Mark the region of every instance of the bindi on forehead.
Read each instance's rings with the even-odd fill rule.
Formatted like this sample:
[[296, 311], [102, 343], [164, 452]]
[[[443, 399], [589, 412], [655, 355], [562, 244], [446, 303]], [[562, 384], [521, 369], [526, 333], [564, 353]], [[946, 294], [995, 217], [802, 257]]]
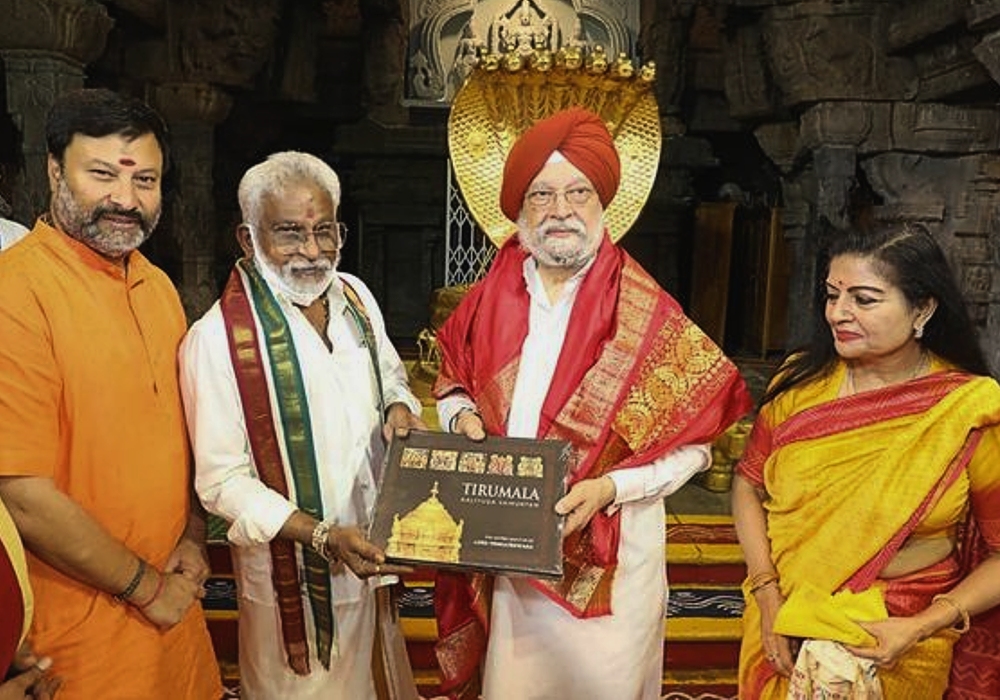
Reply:
[[127, 167], [133, 167], [136, 165], [136, 161], [131, 158], [125, 157], [121, 157], [118, 162], [120, 166]]

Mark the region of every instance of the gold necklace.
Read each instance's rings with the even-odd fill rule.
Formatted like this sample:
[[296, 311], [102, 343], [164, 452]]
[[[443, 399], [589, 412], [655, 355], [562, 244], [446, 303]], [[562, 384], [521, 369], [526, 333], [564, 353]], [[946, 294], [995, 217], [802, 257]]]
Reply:
[[[929, 359], [926, 351], [922, 350], [919, 359], [910, 373], [902, 382], [909, 381], [923, 374], [927, 369], [929, 365]], [[856, 388], [854, 375], [853, 366], [847, 365], [847, 395], [853, 395], [858, 393]], [[883, 388], [899, 382], [891, 382], [876, 388]]]

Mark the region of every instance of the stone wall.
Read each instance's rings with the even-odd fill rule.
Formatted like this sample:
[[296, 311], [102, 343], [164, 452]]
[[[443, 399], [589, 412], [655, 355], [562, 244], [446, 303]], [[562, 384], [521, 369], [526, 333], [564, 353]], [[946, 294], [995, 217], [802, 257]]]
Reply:
[[750, 0], [728, 2], [725, 89], [731, 115], [752, 131], [769, 159], [780, 169], [786, 236], [797, 261], [790, 300], [791, 341], [805, 340], [814, 271], [809, 269], [820, 234], [830, 226], [844, 226], [861, 214], [888, 221], [922, 221], [928, 225], [946, 249], [994, 361], [1000, 351], [1000, 328], [993, 288], [997, 284], [994, 261], [997, 197], [998, 112], [993, 105], [997, 98], [998, 39], [993, 30], [1000, 25], [1000, 3], [950, 0], [814, 2], [766, 2]]

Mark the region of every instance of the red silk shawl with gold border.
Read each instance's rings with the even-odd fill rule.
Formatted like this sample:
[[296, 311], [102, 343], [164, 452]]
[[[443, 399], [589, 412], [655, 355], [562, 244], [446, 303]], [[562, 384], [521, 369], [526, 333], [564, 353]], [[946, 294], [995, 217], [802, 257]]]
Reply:
[[[574, 447], [570, 459], [570, 484], [615, 470], [645, 465], [683, 445], [709, 443], [750, 408], [750, 398], [737, 369], [699, 328], [684, 315], [676, 301], [605, 235], [595, 260], [580, 285], [557, 366], [542, 408], [537, 437], [568, 440]], [[438, 399], [460, 390], [476, 401], [488, 433], [504, 435], [523, 343], [527, 334], [530, 301], [523, 277], [523, 264], [528, 254], [515, 238], [503, 245], [487, 277], [474, 287], [437, 334], [443, 365], [434, 391]], [[564, 541], [564, 578], [557, 583], [535, 582], [539, 588], [576, 615], [588, 617], [610, 613], [610, 583], [617, 558], [620, 516], [599, 513], [582, 532]]]

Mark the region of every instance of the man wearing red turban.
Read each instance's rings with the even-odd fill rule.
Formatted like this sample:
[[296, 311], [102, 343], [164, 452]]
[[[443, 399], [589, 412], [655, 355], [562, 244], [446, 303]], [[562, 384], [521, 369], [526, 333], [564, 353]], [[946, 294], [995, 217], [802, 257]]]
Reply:
[[710, 463], [710, 442], [750, 408], [750, 400], [738, 370], [641, 267], [609, 239], [602, 217], [620, 185], [620, 162], [611, 136], [598, 116], [576, 107], [539, 122], [524, 133], [508, 153], [499, 205], [507, 217], [518, 224], [518, 234], [502, 247], [488, 275], [471, 290], [437, 335], [443, 363], [435, 389], [441, 425], [476, 440], [489, 434], [569, 440], [572, 445], [568, 494], [555, 505], [565, 517], [561, 581], [440, 574], [435, 589], [440, 641], [437, 650], [443, 676], [442, 690], [455, 698], [483, 696], [487, 700], [517, 698], [593, 700], [644, 700], [660, 697], [666, 589], [664, 499]]

